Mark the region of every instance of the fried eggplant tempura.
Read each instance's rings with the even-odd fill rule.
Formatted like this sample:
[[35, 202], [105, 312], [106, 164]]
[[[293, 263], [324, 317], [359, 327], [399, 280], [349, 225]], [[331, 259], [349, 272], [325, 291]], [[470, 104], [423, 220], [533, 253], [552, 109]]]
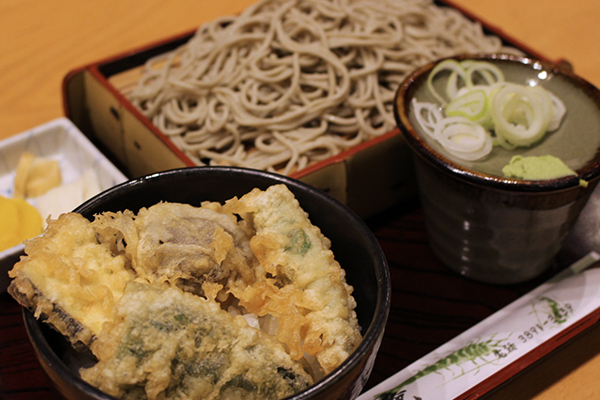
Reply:
[[312, 379], [285, 351], [283, 346], [271, 336], [249, 326], [242, 316], [235, 317], [220, 308], [218, 303], [182, 291], [177, 288], [154, 285], [131, 283], [117, 306], [116, 321], [108, 326], [108, 332], [91, 345], [100, 362], [89, 369], [82, 370], [81, 374], [84, 379], [108, 394], [124, 399], [154, 399], [161, 398], [196, 399], [282, 399], [310, 386]]
[[272, 314], [280, 320], [276, 338], [288, 345], [293, 358], [300, 359], [304, 352], [316, 356], [325, 373], [329, 373], [343, 362], [362, 340], [354, 309], [356, 305], [352, 294], [353, 288], [346, 283], [345, 274], [330, 249], [330, 242], [321, 232], [319, 228], [311, 224], [307, 215], [293, 195], [285, 185], [275, 185], [264, 191], [255, 189], [238, 200], [232, 199], [226, 203], [224, 210], [241, 215], [256, 231], [249, 242], [262, 268], [256, 268], [256, 283], [245, 287], [233, 286], [229, 289], [247, 310], [260, 315]]
[[88, 220], [76, 213], [62, 214], [57, 220], [51, 220], [43, 236], [38, 237], [26, 242], [25, 249], [28, 256], [24, 258], [8, 273], [13, 279], [8, 289], [9, 293], [22, 305], [32, 310], [37, 318], [42, 317], [70, 340], [74, 346], [87, 345], [100, 333], [103, 323], [114, 319], [113, 311], [114, 305], [122, 296], [125, 285], [134, 278], [134, 272], [127, 268], [125, 256], [113, 254], [108, 245], [98, 243], [95, 230]]

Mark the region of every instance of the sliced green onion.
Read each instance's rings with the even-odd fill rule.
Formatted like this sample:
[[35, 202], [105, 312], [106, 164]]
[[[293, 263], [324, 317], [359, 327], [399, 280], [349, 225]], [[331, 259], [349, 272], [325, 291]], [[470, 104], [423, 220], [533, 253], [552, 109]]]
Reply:
[[[530, 146], [542, 139], [546, 132], [558, 129], [566, 112], [565, 104], [556, 96], [540, 86], [529, 86], [506, 82], [502, 72], [496, 65], [486, 62], [471, 60], [458, 61], [449, 59], [441, 62], [431, 70], [427, 80], [427, 88], [440, 104], [422, 103], [413, 99], [412, 103], [417, 121], [425, 133], [436, 140], [452, 155], [467, 160], [476, 160], [488, 154], [493, 146], [501, 146], [507, 149], [513, 149], [519, 146]], [[445, 86], [446, 98], [434, 88], [434, 79], [443, 72], [449, 72]]]
[[505, 80], [504, 76], [501, 70], [493, 64], [485, 62], [472, 62], [467, 68], [465, 72], [465, 79], [467, 87], [471, 87], [474, 85], [473, 80], [473, 74], [477, 73], [482, 76], [486, 83], [490, 86], [497, 83], [503, 83]]
[[472, 121], [481, 123], [487, 121], [491, 116], [489, 110], [487, 93], [481, 89], [475, 89], [473, 90], [467, 91], [463, 94], [458, 96], [450, 101], [447, 105], [445, 110], [447, 116], [462, 116], [467, 118]]
[[540, 87], [532, 87], [506, 83], [490, 100], [490, 108], [496, 136], [516, 146], [529, 146], [542, 138], [546, 132], [552, 115], [552, 104], [549, 96], [545, 90]]
[[472, 121], [462, 116], [448, 117], [444, 117], [439, 107], [433, 103], [419, 102], [413, 97], [411, 104], [413, 108], [415, 117], [424, 132], [433, 139], [439, 142], [448, 153], [458, 158], [466, 160], [475, 160], [483, 157], [489, 153], [493, 146], [492, 139], [488, 132], [478, 123]]
[[492, 138], [481, 125], [463, 117], [451, 117], [441, 120], [435, 131], [436, 138], [446, 151], [459, 158], [466, 160], [476, 160], [481, 158], [490, 153], [492, 148]]
[[[453, 74], [451, 74], [451, 79], [449, 79], [449, 83], [451, 80], [455, 88], [458, 84], [458, 77], [460, 77], [464, 83], [465, 77], [465, 72], [460, 63], [452, 59], [448, 59], [441, 62], [435, 66], [429, 74], [427, 82], [427, 86], [432, 95], [444, 106], [447, 102], [435, 89], [433, 86], [433, 81], [436, 75], [441, 72], [446, 70], [450, 70]], [[449, 93], [453, 92], [453, 89], [451, 90], [450, 86], [447, 86], [447, 93], [449, 98], [453, 98]]]
[[431, 137], [435, 139], [435, 130], [440, 121], [444, 118], [438, 106], [432, 103], [422, 102], [417, 102], [416, 98], [412, 98], [412, 104], [417, 121], [426, 134]]
[[566, 112], [566, 107], [562, 101], [555, 95], [551, 92], [547, 91], [548, 94], [552, 103], [553, 109], [552, 118], [551, 116], [550, 122], [548, 126], [548, 131], [553, 131], [559, 128], [559, 127]]

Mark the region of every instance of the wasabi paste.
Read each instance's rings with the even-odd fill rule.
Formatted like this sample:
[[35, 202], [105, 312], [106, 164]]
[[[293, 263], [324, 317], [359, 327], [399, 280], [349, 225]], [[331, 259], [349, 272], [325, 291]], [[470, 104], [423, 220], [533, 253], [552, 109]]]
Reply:
[[536, 156], [525, 157], [518, 155], [512, 157], [509, 163], [502, 170], [503, 175], [510, 178], [515, 178], [527, 180], [545, 180], [558, 178], [571, 175], [578, 175], [573, 171], [560, 159], [550, 155], [534, 157]]

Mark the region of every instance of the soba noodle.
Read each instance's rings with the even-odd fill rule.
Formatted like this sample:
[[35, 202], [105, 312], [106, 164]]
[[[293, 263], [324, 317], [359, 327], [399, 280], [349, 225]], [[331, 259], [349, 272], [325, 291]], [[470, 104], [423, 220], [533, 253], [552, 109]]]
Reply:
[[392, 130], [395, 126], [392, 110], [394, 92], [408, 73], [434, 59], [465, 52], [516, 51], [504, 48], [499, 37], [485, 35], [480, 25], [453, 9], [435, 5], [429, 0], [264, 0], [250, 7], [238, 16], [221, 18], [201, 26], [189, 42], [176, 50], [148, 61], [142, 79], [130, 95], [131, 101], [164, 133], [198, 165], [223, 164], [278, 171], [287, 174]]

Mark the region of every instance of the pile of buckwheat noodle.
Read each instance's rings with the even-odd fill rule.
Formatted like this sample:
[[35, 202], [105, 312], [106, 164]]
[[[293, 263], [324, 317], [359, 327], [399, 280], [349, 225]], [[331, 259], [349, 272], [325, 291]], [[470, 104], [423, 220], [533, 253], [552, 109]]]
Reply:
[[148, 61], [139, 84], [129, 95], [132, 102], [164, 133], [198, 165], [216, 164], [241, 166], [289, 174], [395, 128], [392, 106], [395, 91], [405, 77], [416, 68], [438, 58], [466, 52], [516, 52], [504, 47], [498, 37], [484, 35], [481, 26], [453, 9], [438, 6], [426, 0], [265, 0], [250, 7], [238, 16], [224, 17], [203, 25], [186, 45]]

